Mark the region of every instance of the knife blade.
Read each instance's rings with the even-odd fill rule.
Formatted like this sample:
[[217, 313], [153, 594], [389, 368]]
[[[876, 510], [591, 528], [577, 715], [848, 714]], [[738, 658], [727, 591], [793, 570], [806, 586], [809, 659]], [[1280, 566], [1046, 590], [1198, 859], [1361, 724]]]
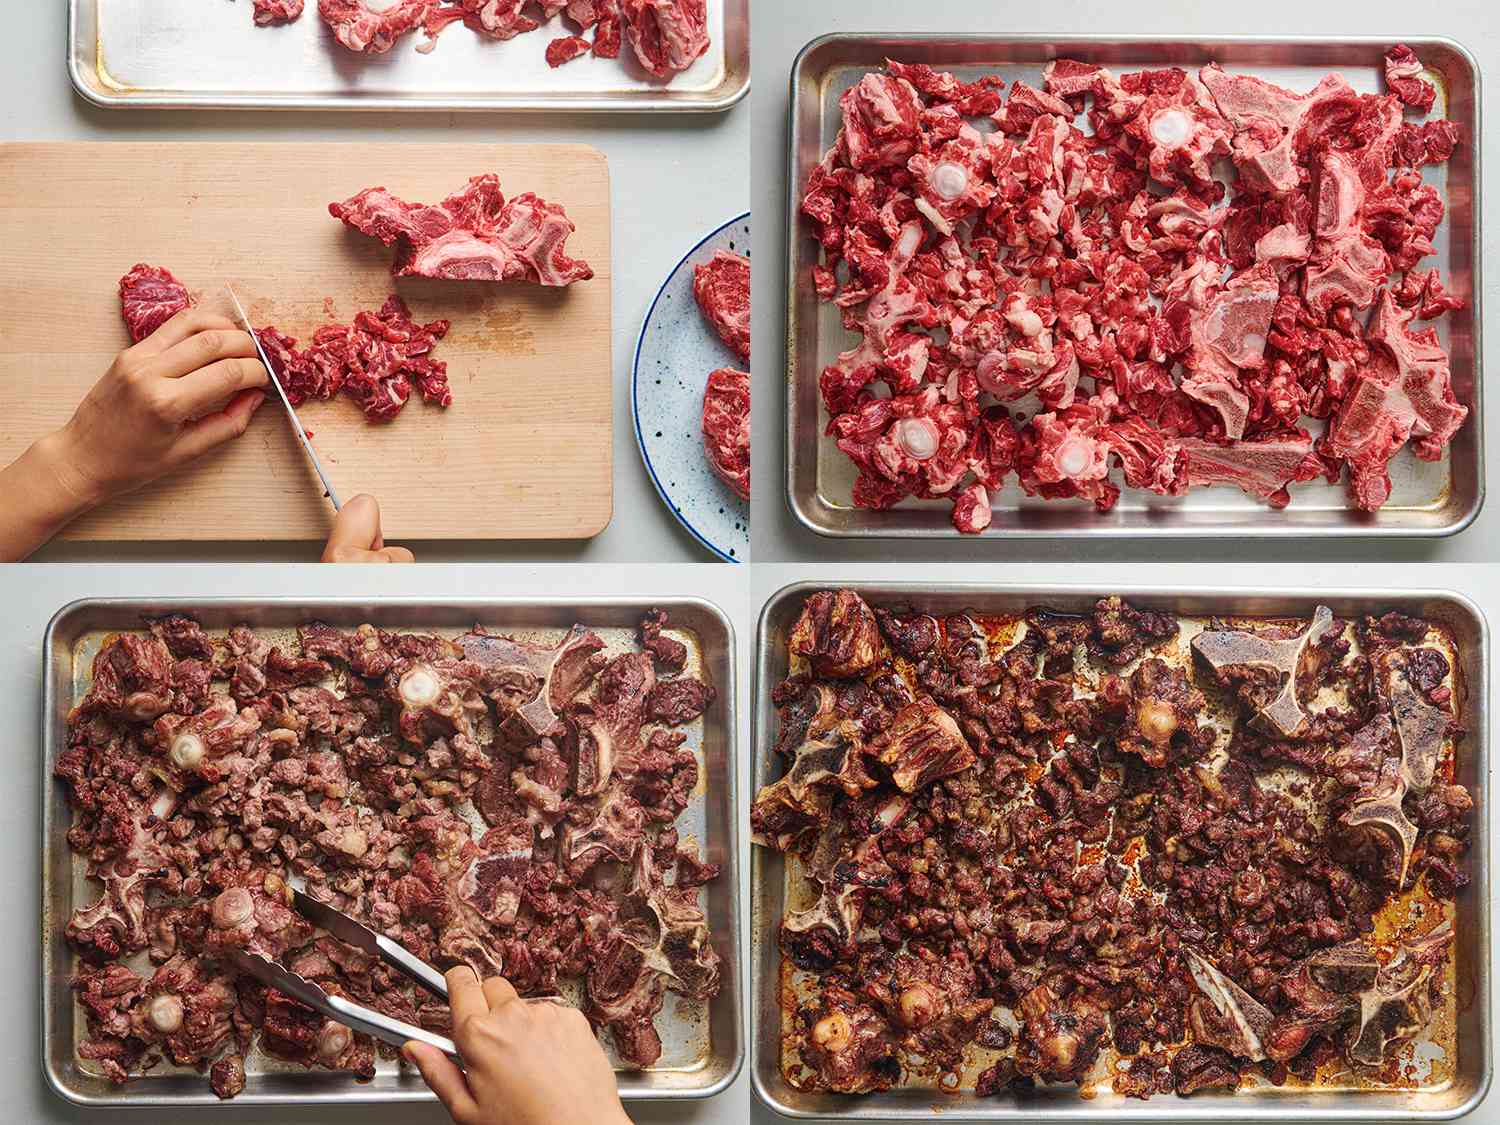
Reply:
[[237, 969], [262, 984], [276, 989], [337, 1022], [399, 1048], [412, 1039], [434, 1046], [462, 1066], [461, 1060], [452, 1040], [363, 1006], [340, 996], [330, 994], [316, 984], [261, 955], [242, 949], [230, 949], [225, 956]]
[[386, 962], [406, 973], [439, 998], [448, 999], [448, 990], [443, 975], [395, 941], [371, 930], [337, 909], [292, 886], [293, 906], [303, 916], [338, 939]]
[[244, 330], [250, 334], [258, 353], [270, 376], [270, 382], [275, 388], [295, 435], [311, 462], [323, 486], [325, 494], [336, 512], [341, 510], [342, 504], [319, 459], [295, 410], [275, 373], [274, 367], [236, 294], [230, 286], [225, 286]]

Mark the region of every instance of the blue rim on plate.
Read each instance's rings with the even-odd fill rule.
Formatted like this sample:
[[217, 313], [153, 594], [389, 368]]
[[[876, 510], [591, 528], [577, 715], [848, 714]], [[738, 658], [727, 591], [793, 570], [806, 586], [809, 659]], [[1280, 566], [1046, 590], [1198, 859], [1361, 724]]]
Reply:
[[[676, 264], [661, 284], [643, 321], [637, 340], [632, 370], [631, 402], [638, 447], [649, 478], [662, 501], [677, 520], [701, 545], [725, 562], [737, 563], [745, 561], [715, 543], [712, 538], [692, 522], [664, 485], [649, 452], [642, 427], [640, 405], [642, 352], [655, 315], [666, 291], [685, 266], [697, 256], [705, 246], [731, 228], [750, 219], [752, 212], [746, 211], [723, 223], [701, 238]], [[744, 504], [743, 522], [748, 537], [748, 502], [739, 500], [709, 472], [712, 478], [736, 504]], [[724, 354], [736, 362], [718, 363], [719, 367], [737, 365], [737, 358], [725, 347]], [[702, 328], [722, 347], [717, 336], [705, 323]], [[706, 458], [699, 440], [698, 447], [706, 468]], [[712, 367], [701, 372], [705, 380]]]

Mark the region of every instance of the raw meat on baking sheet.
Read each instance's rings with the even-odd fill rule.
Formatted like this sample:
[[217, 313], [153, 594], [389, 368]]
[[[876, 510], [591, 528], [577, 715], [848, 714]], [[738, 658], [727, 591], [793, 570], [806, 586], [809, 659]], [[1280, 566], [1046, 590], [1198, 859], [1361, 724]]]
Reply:
[[136, 264], [119, 283], [119, 294], [122, 306], [122, 313], [133, 341], [139, 343], [180, 312], [190, 307], [192, 302], [187, 290], [168, 270], [144, 264]]
[[496, 175], [488, 174], [472, 178], [466, 188], [436, 205], [412, 204], [398, 198], [382, 187], [368, 188], [342, 203], [329, 204], [329, 212], [347, 225], [398, 250], [392, 268], [393, 275], [481, 281], [527, 281], [549, 286], [564, 286], [594, 277], [591, 266], [566, 255], [566, 241], [575, 229], [561, 205], [548, 202], [529, 192], [506, 201]]
[[620, 0], [625, 32], [640, 63], [655, 76], [664, 78], [687, 68], [708, 49], [706, 0]]
[[[425, 401], [443, 407], [451, 406], [452, 396], [446, 373], [446, 364], [431, 357], [431, 352], [451, 327], [445, 319], [421, 325], [413, 321], [403, 299], [393, 294], [378, 313], [360, 312], [352, 324], [320, 327], [307, 350], [298, 350], [296, 340], [269, 326], [255, 331], [271, 362], [273, 372], [295, 406], [310, 399], [329, 400], [342, 391], [359, 405], [369, 421], [389, 421], [401, 412], [414, 386]], [[139, 342], [193, 302], [185, 289], [167, 270], [138, 264], [119, 283], [123, 315], [133, 339]]]
[[67, 840], [99, 896], [73, 913], [61, 932], [78, 958], [73, 987], [86, 1028], [76, 1051], [119, 1084], [166, 1061], [203, 1070], [221, 1098], [240, 1093], [253, 1049], [307, 1067], [367, 1079], [397, 1053], [237, 974], [224, 954], [241, 947], [274, 959], [328, 991], [447, 1035], [452, 1013], [379, 961], [316, 930], [289, 906], [293, 879], [441, 969], [465, 963], [486, 977], [503, 973], [523, 996], [555, 996], [567, 981], [599, 1034], [610, 1033], [624, 1067], [649, 1068], [663, 1053], [656, 1022], [668, 992], [706, 1005], [721, 989], [721, 965], [698, 890], [721, 874], [677, 827], [699, 782], [700, 759], [685, 728], [716, 701], [716, 687], [684, 672], [687, 650], [665, 614], [653, 609], [639, 623], [639, 649], [577, 625], [551, 645], [476, 630], [458, 638], [310, 623], [284, 648], [244, 625], [211, 635], [190, 617], [172, 616], [108, 638], [94, 661], [91, 687], [68, 718], [68, 744], [53, 766], [73, 813]]
[[695, 298], [705, 318], [725, 343], [747, 364], [750, 358], [750, 263], [748, 258], [725, 250], [717, 250], [710, 261], [695, 266], [693, 288]]
[[404, 35], [421, 27], [435, 4], [434, 0], [398, 0], [395, 4], [379, 9], [373, 7], [365, 0], [319, 0], [318, 13], [343, 46], [357, 53], [380, 54], [389, 51]]
[[295, 22], [303, 13], [305, 0], [253, 0], [253, 20], [257, 26], [271, 26]]
[[705, 448], [711, 468], [744, 501], [750, 499], [750, 430], [751, 424], [749, 376], [746, 372], [725, 368], [711, 372], [705, 388], [702, 421]]
[[[554, 68], [588, 54], [601, 58], [618, 58], [623, 39], [628, 39], [638, 63], [654, 77], [668, 79], [691, 66], [709, 47], [706, 0], [399, 0], [394, 6], [379, 10], [365, 0], [319, 0], [319, 14], [345, 48], [360, 54], [386, 53], [408, 34], [422, 29], [428, 39], [418, 50], [431, 53], [444, 30], [457, 22], [485, 38], [504, 41], [537, 30], [561, 15], [568, 34], [553, 38], [546, 50], [547, 62]], [[289, 22], [300, 16], [304, 0], [255, 0], [257, 24]]]
[[[1193, 74], [1175, 67], [1121, 75], [1074, 59], [1049, 63], [1040, 89], [990, 76], [972, 81], [895, 60], [844, 92], [839, 137], [805, 183], [802, 210], [823, 251], [812, 284], [859, 339], [819, 376], [830, 436], [858, 467], [853, 503], [883, 509], [909, 497], [949, 499], [960, 531], [980, 531], [991, 522], [989, 495], [1014, 473], [1026, 495], [1114, 506], [1124, 485], [1176, 497], [1199, 485], [1231, 484], [1276, 507], [1288, 503], [1293, 483], [1348, 474], [1352, 504], [1373, 511], [1390, 496], [1388, 461], [1409, 442], [1418, 458], [1437, 459], [1469, 412], [1453, 393], [1449, 362], [1432, 328], [1410, 328], [1460, 306], [1434, 270], [1420, 271], [1444, 213], [1443, 200], [1417, 169], [1447, 159], [1461, 139], [1451, 121], [1404, 121], [1403, 104], [1425, 113], [1434, 96], [1412, 51], [1397, 46], [1385, 57], [1389, 94], [1362, 95], [1333, 73], [1304, 95], [1209, 64]], [[1214, 175], [1227, 160], [1234, 170], [1227, 184]]]

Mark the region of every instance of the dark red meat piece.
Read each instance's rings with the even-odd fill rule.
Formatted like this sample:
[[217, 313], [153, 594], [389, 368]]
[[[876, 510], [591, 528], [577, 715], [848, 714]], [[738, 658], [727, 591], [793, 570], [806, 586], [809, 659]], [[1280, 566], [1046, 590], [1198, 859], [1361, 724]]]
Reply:
[[190, 306], [192, 302], [187, 290], [168, 270], [138, 263], [120, 280], [119, 291], [124, 319], [133, 341], [139, 343], [176, 315]]

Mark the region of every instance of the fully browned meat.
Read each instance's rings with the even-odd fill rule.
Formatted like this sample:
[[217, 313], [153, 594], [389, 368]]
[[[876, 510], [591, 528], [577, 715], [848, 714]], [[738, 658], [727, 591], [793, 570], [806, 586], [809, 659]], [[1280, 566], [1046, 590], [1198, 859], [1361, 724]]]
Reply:
[[[1395, 918], [1436, 918], [1464, 882], [1473, 795], [1446, 780], [1461, 693], [1448, 635], [1432, 623], [1394, 614], [1343, 622], [1321, 607], [1306, 621], [1194, 621], [1108, 597], [1083, 614], [1036, 608], [1018, 616], [935, 615], [910, 606], [872, 606], [851, 589], [809, 593], [786, 636], [788, 677], [770, 690], [780, 715], [773, 746], [784, 770], [752, 800], [753, 841], [796, 855], [805, 883], [778, 927], [782, 955], [799, 980], [797, 1008], [784, 1013], [788, 1080], [807, 1089], [856, 1094], [911, 1083], [961, 1086], [980, 1048], [992, 1053], [974, 1083], [981, 1096], [1038, 1082], [1109, 1085], [1126, 1097], [1236, 1090], [1247, 1073], [1309, 1076], [1336, 1055], [1372, 1083], [1453, 997], [1442, 982], [1452, 930], [1401, 923], [1393, 951], [1372, 943], [1376, 914], [1400, 896], [1420, 904]], [[1130, 1063], [1106, 1071], [1111, 1050]]]
[[[296, 645], [273, 645], [245, 626], [212, 636], [190, 618], [175, 615], [109, 638], [95, 657], [90, 688], [68, 720], [68, 747], [54, 766], [75, 814], [68, 841], [101, 892], [63, 927], [82, 962], [73, 986], [87, 1026], [78, 1053], [120, 1083], [163, 1060], [207, 1071], [214, 1093], [229, 1098], [245, 1088], [245, 1057], [256, 1048], [293, 1063], [367, 1079], [374, 1074], [375, 1044], [284, 996], [236, 976], [225, 955], [244, 948], [281, 961], [323, 988], [412, 1022], [441, 1026], [448, 1013], [420, 1007], [412, 984], [364, 954], [320, 933], [289, 906], [293, 876], [435, 965], [469, 964], [484, 975], [503, 973], [523, 994], [554, 994], [565, 979], [583, 982], [589, 1017], [611, 1033], [624, 1066], [650, 1066], [662, 1049], [654, 1023], [668, 993], [707, 1003], [720, 991], [719, 959], [697, 889], [720, 876], [682, 837], [676, 824], [697, 785], [699, 765], [684, 728], [716, 697], [713, 685], [679, 674], [687, 657], [665, 614], [653, 611], [641, 627], [669, 678], [658, 680], [648, 652], [606, 653], [605, 639], [580, 625], [548, 645], [476, 630], [456, 640], [363, 627], [349, 633], [313, 622], [300, 628]], [[122, 962], [139, 953], [156, 968], [144, 978]], [[471, 804], [489, 827], [476, 834], [468, 817]]]

